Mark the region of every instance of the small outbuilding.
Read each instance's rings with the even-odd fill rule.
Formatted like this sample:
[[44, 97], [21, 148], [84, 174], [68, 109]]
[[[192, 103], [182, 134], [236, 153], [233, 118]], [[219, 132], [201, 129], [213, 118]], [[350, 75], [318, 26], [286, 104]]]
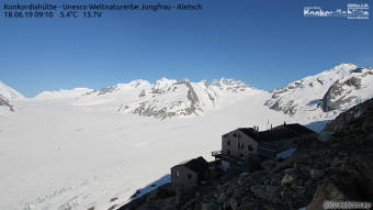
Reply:
[[207, 161], [202, 157], [201, 156], [185, 162], [184, 162], [171, 168], [171, 182], [173, 186], [174, 189], [178, 188], [189, 189], [199, 185], [208, 178], [209, 172], [209, 165]]

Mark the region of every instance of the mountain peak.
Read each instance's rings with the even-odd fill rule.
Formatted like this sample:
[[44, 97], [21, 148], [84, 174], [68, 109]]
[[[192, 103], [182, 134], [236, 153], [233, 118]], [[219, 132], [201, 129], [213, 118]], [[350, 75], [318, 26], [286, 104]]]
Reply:
[[298, 110], [305, 111], [314, 111], [327, 112], [337, 110], [342, 110], [350, 107], [362, 101], [364, 101], [372, 97], [372, 86], [370, 85], [373, 81], [373, 75], [369, 70], [369, 68], [362, 68], [350, 63], [343, 63], [321, 73], [311, 76], [289, 83], [285, 88], [275, 89], [272, 93], [272, 97], [265, 103], [269, 108], [289, 114], [294, 115]]
[[[6, 113], [9, 111], [13, 112], [15, 109], [14, 110], [14, 105], [12, 104], [14, 100], [22, 99], [26, 98], [23, 95], [12, 88], [6, 85], [2, 82], [0, 80], [0, 114], [5, 113]], [[6, 107], [5, 108], [5, 109], [2, 108]]]
[[149, 82], [149, 81], [141, 79], [137, 79], [135, 80], [134, 80], [130, 82], [127, 84], [128, 86], [136, 88], [142, 86], [151, 84]]
[[190, 83], [191, 82], [189, 78], [184, 78], [179, 81], [180, 82], [185, 82]]
[[345, 73], [350, 73], [350, 71], [358, 68], [358, 66], [354, 64], [350, 63], [342, 63], [338, 65], [337, 65], [334, 67], [330, 69], [325, 71], [326, 72]]
[[11, 101], [14, 100], [20, 99], [24, 99], [25, 97], [20, 93], [14, 89], [8, 86], [1, 81], [0, 82], [0, 94], [7, 99]]
[[155, 82], [153, 86], [154, 89], [162, 89], [170, 87], [172, 85], [178, 81], [172, 79], [168, 79], [165, 77], [163, 77], [161, 78], [156, 81]]
[[239, 80], [230, 79], [228, 78], [222, 77], [221, 79], [217, 80], [212, 80], [211, 85], [214, 86], [222, 88], [247, 88], [252, 86], [246, 84], [243, 82]]

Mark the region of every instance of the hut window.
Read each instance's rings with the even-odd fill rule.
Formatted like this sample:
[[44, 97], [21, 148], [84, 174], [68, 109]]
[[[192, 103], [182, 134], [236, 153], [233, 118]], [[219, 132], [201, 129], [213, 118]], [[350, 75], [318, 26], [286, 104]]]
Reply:
[[230, 146], [231, 144], [231, 142], [229, 141], [227, 141], [227, 145]]
[[234, 137], [236, 138], [237, 137], [237, 133], [234, 133], [233, 136]]
[[253, 149], [252, 145], [248, 145], [248, 149], [249, 151], [253, 151]]
[[180, 176], [180, 172], [178, 171], [176, 171], [176, 176], [179, 177]]
[[191, 179], [192, 177], [192, 175], [190, 174], [188, 174], [188, 179]]

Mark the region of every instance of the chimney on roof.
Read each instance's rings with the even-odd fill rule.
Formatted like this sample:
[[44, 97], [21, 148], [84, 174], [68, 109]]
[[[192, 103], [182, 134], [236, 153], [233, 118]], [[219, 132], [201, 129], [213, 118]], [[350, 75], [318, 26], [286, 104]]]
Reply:
[[286, 121], [284, 121], [284, 126], [286, 126]]
[[270, 126], [270, 130], [272, 130], [272, 123]]
[[251, 129], [256, 132], [258, 131], [258, 128], [255, 124]]

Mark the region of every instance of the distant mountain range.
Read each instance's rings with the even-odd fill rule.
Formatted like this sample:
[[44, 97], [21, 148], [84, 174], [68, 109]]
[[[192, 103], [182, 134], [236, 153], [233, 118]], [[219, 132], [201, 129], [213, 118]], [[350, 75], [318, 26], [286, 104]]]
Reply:
[[126, 84], [121, 84], [96, 90], [84, 88], [78, 88], [70, 90], [45, 91], [37, 95], [34, 100], [46, 101], [55, 100], [69, 100], [75, 105], [102, 108], [109, 108], [118, 112], [131, 113], [145, 116], [149, 116], [163, 119], [171, 117], [193, 116], [197, 116], [215, 107], [217, 107], [230, 97], [242, 97], [247, 96], [255, 92], [265, 92], [253, 88], [240, 81], [223, 78], [219, 80], [213, 80], [210, 84], [206, 81], [194, 82], [185, 79], [178, 81], [165, 78], [161, 78], [152, 84], [144, 80], [135, 80]]
[[[85, 88], [77, 88], [68, 90], [45, 91], [30, 100], [43, 101], [52, 101], [57, 100], [68, 101], [77, 106], [88, 106], [93, 108], [108, 109], [119, 112], [130, 113], [164, 119], [172, 117], [198, 116], [206, 112], [240, 100], [250, 98], [254, 100], [257, 95], [269, 95], [264, 105], [271, 109], [279, 111], [289, 115], [293, 115], [307, 111], [308, 114], [328, 112], [338, 110], [344, 110], [373, 97], [373, 69], [360, 67], [353, 64], [341, 64], [318, 74], [295, 81], [282, 88], [276, 89], [270, 92], [256, 89], [240, 81], [224, 78], [210, 82], [205, 81], [195, 82], [185, 79], [178, 81], [165, 78], [161, 78], [153, 84], [145, 80], [135, 80], [129, 83], [117, 85], [96, 90]], [[14, 111], [14, 105], [12, 101], [25, 98], [20, 93], [0, 82], [0, 106], [7, 107], [10, 111]]]

